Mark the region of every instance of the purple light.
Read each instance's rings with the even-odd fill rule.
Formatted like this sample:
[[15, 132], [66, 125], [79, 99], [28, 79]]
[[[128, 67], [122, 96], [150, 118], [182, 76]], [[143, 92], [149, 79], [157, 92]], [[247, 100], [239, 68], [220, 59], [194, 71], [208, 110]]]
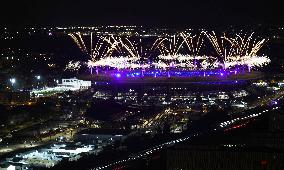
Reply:
[[110, 73], [107, 71], [103, 72], [105, 74], [110, 74], [113, 77], [118, 78], [129, 77], [127, 78], [144, 77], [211, 77], [218, 76], [223, 77], [221, 78], [228, 76], [233, 75], [237, 72], [238, 74], [239, 72], [235, 70], [199, 70], [195, 71], [189, 70], [180, 70], [176, 69], [162, 70], [151, 69], [145, 70], [138, 70], [140, 69], [134, 70], [125, 70], [127, 69], [123, 70], [117, 71], [115, 69], [112, 73], [112, 71], [109, 71]]
[[116, 73], [115, 75], [118, 79], [119, 77], [120, 79], [121, 75], [120, 73]]

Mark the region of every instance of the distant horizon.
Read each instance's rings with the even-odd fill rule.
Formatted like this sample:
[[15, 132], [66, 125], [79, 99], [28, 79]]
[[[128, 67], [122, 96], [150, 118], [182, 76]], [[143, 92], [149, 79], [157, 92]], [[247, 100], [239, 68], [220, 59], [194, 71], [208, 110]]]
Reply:
[[94, 1], [88, 0], [72, 2], [66, 0], [54, 1], [37, 1], [33, 0], [27, 1], [15, 1], [11, 0], [8, 2], [1, 2], [0, 19], [1, 25], [12, 26], [16, 26], [64, 25], [94, 25], [117, 24], [122, 25], [126, 24], [135, 25], [167, 25], [171, 26], [188, 25], [213, 25], [218, 26], [234, 24], [255, 24], [259, 23], [266, 24], [284, 24], [284, 17], [281, 2], [277, 2], [269, 3], [265, 1], [257, 0], [244, 1], [246, 0], [230, 1], [221, 0], [217, 1], [210, 0], [188, 1], [183, 1], [179, 0], [175, 1], [140, 1], [133, 2], [129, 0], [121, 1], [108, 0], [102, 1]]
[[208, 25], [202, 24], [179, 24], [175, 25], [167, 24], [161, 24], [157, 25], [151, 24], [111, 24], [104, 23], [106, 24], [65, 24], [51, 25], [47, 24], [37, 25], [2, 25], [1, 24], [0, 29], [16, 29], [37, 28], [53, 28], [60, 27], [64, 28], [71, 27], [84, 27], [88, 28], [93, 27], [101, 27], [112, 26], [116, 27], [119, 26], [134, 27], [155, 28], [178, 29], [196, 29], [217, 28], [229, 28], [236, 29], [240, 28], [261, 27], [280, 27], [284, 26], [284, 23], [261, 23], [241, 24], [226, 24], [222, 25], [206, 24]]

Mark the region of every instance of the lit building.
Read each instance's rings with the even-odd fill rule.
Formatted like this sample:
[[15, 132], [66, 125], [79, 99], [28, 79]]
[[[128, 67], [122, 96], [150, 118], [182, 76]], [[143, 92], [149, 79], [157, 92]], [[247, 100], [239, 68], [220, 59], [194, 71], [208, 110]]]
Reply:
[[95, 150], [93, 145], [86, 145], [78, 143], [75, 144], [71, 143], [68, 143], [64, 144], [58, 144], [60, 145], [54, 144], [47, 148], [36, 150], [34, 150], [18, 154], [15, 156], [11, 158], [6, 158], [0, 165], [0, 170], [13, 170], [11, 169], [20, 170], [24, 169], [43, 168], [50, 168], [58, 164], [60, 161], [65, 160], [72, 161], [76, 161], [82, 157], [80, 156], [84, 153], [95, 154], [101, 151], [102, 150], [98, 149]]
[[90, 87], [91, 87], [91, 81], [88, 81], [80, 80], [76, 78], [73, 78], [69, 79], [62, 79], [62, 84], [58, 84], [58, 87], [61, 87], [66, 88], [70, 90], [74, 90], [87, 89]]

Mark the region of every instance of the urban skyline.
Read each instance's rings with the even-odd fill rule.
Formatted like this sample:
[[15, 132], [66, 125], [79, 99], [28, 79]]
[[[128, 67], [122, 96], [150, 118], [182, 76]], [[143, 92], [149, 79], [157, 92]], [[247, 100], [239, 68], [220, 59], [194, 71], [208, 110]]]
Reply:
[[71, 170], [75, 169], [152, 170], [200, 169], [235, 170], [241, 169], [282, 170], [284, 157], [284, 57], [284, 22], [281, 7], [278, 2], [252, 1], [215, 1], [211, 0], [191, 1], [151, 1], [135, 2], [127, 0], [122, 2], [109, 0], [103, 1], [34, 1], [9, 1], [1, 4], [0, 17], [0, 104], [0, 169], [7, 170], [16, 169]]

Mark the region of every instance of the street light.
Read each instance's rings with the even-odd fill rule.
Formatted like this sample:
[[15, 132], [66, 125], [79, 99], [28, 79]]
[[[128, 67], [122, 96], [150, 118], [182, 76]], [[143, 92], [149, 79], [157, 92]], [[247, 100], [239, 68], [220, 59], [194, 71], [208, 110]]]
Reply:
[[14, 78], [10, 78], [10, 81], [13, 86], [16, 82], [16, 79]]
[[36, 84], [37, 88], [39, 88], [39, 86], [41, 77], [42, 76], [38, 75], [36, 77], [35, 75], [36, 81], [37, 86]]

